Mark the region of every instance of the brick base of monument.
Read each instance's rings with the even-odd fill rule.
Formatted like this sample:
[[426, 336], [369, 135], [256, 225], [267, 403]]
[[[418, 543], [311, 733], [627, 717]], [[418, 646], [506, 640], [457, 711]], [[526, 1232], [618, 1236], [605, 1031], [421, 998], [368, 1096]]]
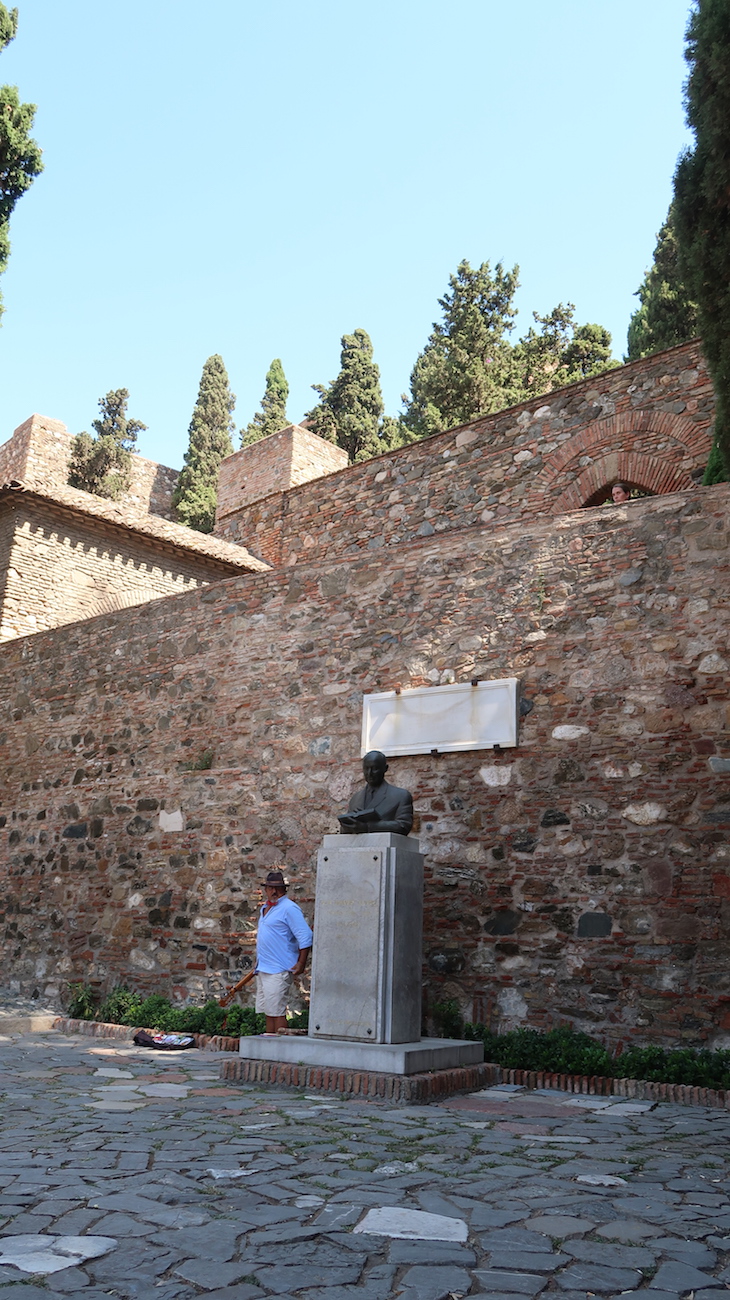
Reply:
[[227, 1060], [221, 1066], [221, 1078], [231, 1081], [265, 1084], [335, 1093], [342, 1097], [383, 1099], [415, 1104], [441, 1100], [454, 1094], [476, 1091], [498, 1081], [499, 1067], [487, 1064], [457, 1067], [420, 1074], [407, 1075], [347, 1070], [337, 1068], [241, 1058], [237, 1061]]

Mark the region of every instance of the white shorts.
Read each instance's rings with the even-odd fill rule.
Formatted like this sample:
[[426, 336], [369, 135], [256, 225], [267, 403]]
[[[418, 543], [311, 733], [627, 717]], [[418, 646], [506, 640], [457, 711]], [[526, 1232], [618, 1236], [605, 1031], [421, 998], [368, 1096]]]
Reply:
[[276, 973], [269, 973], [259, 972], [257, 976], [257, 987], [255, 1008], [257, 1013], [263, 1013], [268, 1016], [273, 1017], [285, 1016], [292, 982], [292, 975], [290, 971]]

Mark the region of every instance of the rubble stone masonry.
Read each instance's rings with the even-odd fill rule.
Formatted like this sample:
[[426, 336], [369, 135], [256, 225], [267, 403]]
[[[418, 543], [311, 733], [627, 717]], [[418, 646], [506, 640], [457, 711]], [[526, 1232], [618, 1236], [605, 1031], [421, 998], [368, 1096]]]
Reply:
[[[142, 606], [7, 643], [0, 648], [1, 851], [4, 874], [0, 922], [5, 975], [25, 991], [51, 992], [71, 978], [197, 997], [217, 991], [251, 962], [259, 882], [266, 865], [285, 860], [295, 897], [312, 917], [316, 848], [360, 778], [358, 758], [363, 691], [517, 675], [533, 708], [522, 721], [517, 749], [395, 758], [388, 777], [413, 790], [426, 863], [424, 980], [427, 1005], [455, 996], [467, 1014], [495, 1026], [573, 1022], [613, 1041], [726, 1042], [730, 1033], [730, 974], [726, 963], [730, 893], [730, 740], [728, 730], [728, 484], [561, 514], [537, 465], [527, 476], [516, 458], [524, 449], [534, 460], [559, 418], [567, 444], [584, 436], [586, 387], [578, 385], [509, 425], [511, 413], [491, 418], [504, 434], [505, 450], [491, 450], [476, 428], [430, 440], [420, 477], [413, 449], [330, 476], [326, 484], [293, 489], [292, 517], [312, 524], [296, 542], [296, 564], [267, 573], [245, 574]], [[693, 428], [705, 438], [706, 388], [691, 345], [644, 366], [643, 381], [665, 395], [650, 416], [626, 386], [615, 393], [618, 436], [663, 446], [673, 474], [689, 474]], [[580, 455], [575, 442], [556, 501], [564, 501], [599, 456], [599, 443]], [[681, 452], [672, 453], [676, 419], [685, 420]], [[369, 483], [374, 494], [372, 512], [361, 495]], [[295, 525], [280, 544], [295, 549]], [[497, 455], [506, 479], [489, 469]], [[611, 375], [596, 390], [610, 397]]]
[[[608, 372], [385, 455], [293, 489], [285, 482], [257, 501], [249, 492], [235, 509], [230, 494], [215, 531], [273, 565], [311, 564], [394, 546], [480, 524], [527, 521], [581, 508], [620, 476], [649, 492], [666, 493], [691, 487], [693, 470], [701, 473], [709, 453], [714, 394], [697, 341]], [[240, 452], [242, 474], [249, 451]]]

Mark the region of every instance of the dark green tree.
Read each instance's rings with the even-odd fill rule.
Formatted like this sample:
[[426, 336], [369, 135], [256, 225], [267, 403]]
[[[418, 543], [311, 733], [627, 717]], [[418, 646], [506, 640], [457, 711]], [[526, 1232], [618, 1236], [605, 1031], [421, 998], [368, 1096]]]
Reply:
[[286, 427], [288, 423], [286, 407], [289, 392], [289, 388], [280, 359], [273, 359], [266, 375], [265, 391], [261, 404], [261, 411], [256, 413], [246, 428], [241, 430], [241, 445], [246, 446]]
[[489, 261], [474, 269], [467, 261], [461, 261], [456, 274], [449, 277], [449, 289], [439, 302], [443, 318], [435, 323], [425, 348], [418, 358], [412, 372], [403, 423], [411, 434], [419, 438], [468, 421], [476, 416], [500, 409], [519, 399], [514, 390], [511, 348], [507, 336], [513, 328], [516, 311], [513, 302], [518, 285], [518, 266], [507, 272], [499, 262], [492, 273]]
[[627, 360], [632, 361], [690, 340], [698, 333], [697, 308], [688, 291], [680, 272], [673, 206], [671, 204], [667, 217], [658, 234], [652, 265], [647, 271], [637, 294], [641, 305], [631, 317], [628, 330]]
[[[0, 88], [0, 274], [6, 269], [10, 250], [9, 221], [16, 203], [42, 169], [41, 150], [29, 134], [35, 114], [35, 105], [21, 104], [16, 87], [5, 85]], [[18, 21], [18, 9], [9, 10], [0, 1], [0, 53], [16, 35]], [[0, 316], [3, 310], [0, 298]]]
[[342, 336], [341, 368], [337, 377], [329, 386], [312, 385], [322, 400], [305, 417], [308, 425], [316, 434], [345, 448], [351, 462], [364, 460], [391, 449], [409, 439], [403, 435], [398, 421], [383, 416], [384, 406], [381, 390], [379, 368], [374, 362], [372, 342], [364, 330], [356, 329], [353, 334]]
[[704, 482], [730, 479], [730, 3], [726, 0], [696, 0], [687, 28], [685, 56], [690, 69], [685, 92], [687, 121], [694, 134], [694, 147], [681, 156], [674, 177], [674, 209], [681, 273], [697, 306], [698, 326], [715, 393], [714, 452]]
[[549, 314], [542, 316], [533, 311], [533, 319], [541, 329], [530, 328], [514, 347], [512, 355], [512, 387], [518, 394], [514, 400], [524, 400], [600, 373], [618, 364], [611, 356], [611, 334], [603, 327], [595, 324], [575, 325], [575, 305], [559, 303]]
[[128, 419], [126, 413], [129, 394], [126, 388], [109, 391], [99, 402], [100, 417], [92, 422], [96, 437], [84, 431], [76, 436], [72, 445], [68, 481], [71, 486], [105, 498], [116, 499], [129, 489], [131, 478], [132, 450], [138, 434], [148, 427], [139, 421]]
[[179, 521], [200, 532], [209, 533], [214, 527], [219, 469], [222, 459], [234, 452], [231, 436], [235, 426], [231, 418], [235, 403], [235, 396], [231, 393], [226, 369], [221, 357], [217, 354], [210, 357], [204, 364], [196, 403], [189, 428], [189, 445], [184, 457], [185, 465], [179, 477], [173, 496], [173, 503]]

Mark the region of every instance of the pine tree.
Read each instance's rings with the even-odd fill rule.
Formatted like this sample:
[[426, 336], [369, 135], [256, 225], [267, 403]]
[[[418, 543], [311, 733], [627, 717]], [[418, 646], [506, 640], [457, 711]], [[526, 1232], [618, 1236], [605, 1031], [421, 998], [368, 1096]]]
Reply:
[[[680, 158], [674, 178], [674, 209], [682, 275], [697, 305], [697, 318], [705, 355], [715, 391], [714, 451], [704, 481], [730, 479], [730, 5], [727, 0], [697, 0], [687, 28], [685, 56], [690, 68], [685, 98], [688, 125], [694, 131], [695, 145]], [[716, 467], [719, 461], [721, 468], [719, 476]]]
[[[35, 105], [20, 103], [17, 88], [8, 85], [0, 87], [0, 274], [6, 269], [10, 251], [9, 220], [16, 203], [42, 169], [41, 150], [29, 134], [35, 114]], [[0, 1], [0, 53], [16, 35], [18, 21], [18, 9], [10, 11]], [[0, 298], [0, 316], [3, 310]]]
[[407, 407], [402, 423], [419, 438], [468, 421], [476, 416], [503, 408], [519, 398], [514, 395], [511, 362], [511, 350], [507, 336], [512, 329], [516, 312], [513, 302], [518, 285], [518, 266], [507, 272], [499, 262], [492, 273], [489, 261], [474, 270], [467, 261], [461, 261], [456, 274], [449, 277], [449, 289], [439, 301], [443, 319], [435, 324], [425, 348], [416, 361], [410, 379], [411, 397], [404, 397]]
[[575, 325], [575, 305], [559, 303], [549, 314], [542, 316], [533, 311], [533, 317], [540, 330], [531, 327], [515, 346], [512, 355], [512, 388], [518, 395], [513, 400], [521, 401], [600, 373], [618, 364], [611, 356], [611, 334], [603, 327], [595, 324]]
[[673, 206], [671, 204], [667, 216], [658, 234], [652, 265], [646, 273], [637, 294], [641, 304], [631, 318], [628, 330], [627, 360], [632, 361], [690, 340], [698, 333], [697, 308], [688, 291], [680, 272]]
[[233, 452], [231, 437], [234, 427], [231, 417], [235, 404], [235, 397], [230, 391], [227, 373], [222, 358], [214, 354], [204, 364], [196, 403], [189, 428], [189, 445], [184, 457], [185, 465], [179, 477], [173, 496], [173, 503], [179, 521], [198, 531], [206, 533], [212, 532], [215, 519], [218, 477], [221, 460]]
[[114, 501], [128, 489], [131, 481], [132, 448], [136, 442], [137, 434], [148, 427], [139, 421], [128, 419], [126, 412], [129, 395], [127, 388], [109, 391], [99, 402], [100, 417], [92, 422], [96, 438], [84, 431], [76, 436], [72, 445], [68, 481], [71, 486]]
[[367, 459], [408, 441], [403, 435], [398, 421], [383, 416], [384, 405], [380, 385], [379, 367], [374, 363], [372, 342], [364, 330], [356, 329], [354, 334], [342, 336], [341, 367], [339, 375], [329, 386], [311, 385], [321, 398], [319, 403], [305, 418], [309, 427], [320, 436], [337, 444], [347, 451], [351, 462]]
[[280, 359], [273, 359], [266, 375], [265, 392], [261, 404], [261, 411], [256, 413], [246, 428], [241, 430], [241, 446], [247, 446], [286, 427], [288, 423], [286, 410], [289, 388]]

